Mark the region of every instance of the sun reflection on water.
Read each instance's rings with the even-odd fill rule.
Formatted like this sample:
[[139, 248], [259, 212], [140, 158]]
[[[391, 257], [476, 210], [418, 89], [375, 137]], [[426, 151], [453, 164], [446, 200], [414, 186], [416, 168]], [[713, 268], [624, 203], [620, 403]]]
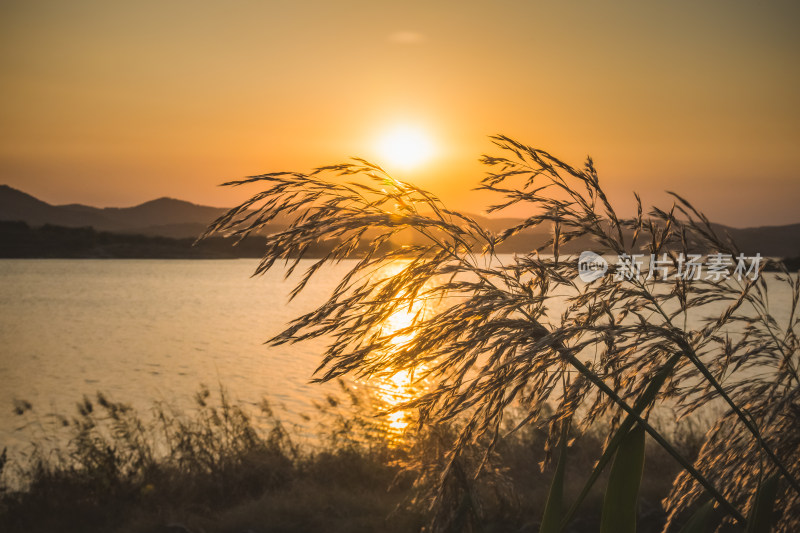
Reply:
[[[385, 415], [385, 424], [384, 429], [389, 440], [395, 443], [401, 442], [405, 432], [413, 421], [413, 411], [405, 409], [393, 410], [397, 407], [413, 399], [422, 393], [426, 387], [425, 381], [419, 379], [419, 373], [424, 370], [424, 364], [411, 369], [401, 369], [394, 373], [370, 378], [364, 384], [372, 390], [381, 410], [390, 412]], [[431, 310], [426, 302], [419, 299], [398, 307], [380, 326], [380, 335], [389, 338], [390, 349], [402, 349], [418, 335], [413, 326], [424, 318], [426, 312]], [[383, 277], [396, 276], [407, 263], [398, 261], [385, 266], [379, 274]]]

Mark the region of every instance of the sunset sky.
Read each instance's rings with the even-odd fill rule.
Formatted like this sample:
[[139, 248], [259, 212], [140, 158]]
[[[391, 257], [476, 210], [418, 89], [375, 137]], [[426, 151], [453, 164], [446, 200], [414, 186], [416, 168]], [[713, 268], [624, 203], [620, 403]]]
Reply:
[[[366, 2], [57, 1], [5, 0], [0, 7], [0, 181], [51, 202], [127, 207], [164, 195], [215, 206], [230, 206], [244, 199], [246, 191], [220, 189], [216, 184], [247, 175], [280, 170], [302, 170], [359, 156], [384, 164], [398, 176], [438, 193], [449, 205], [480, 213], [486, 199], [469, 191], [484, 173], [476, 158], [493, 148], [487, 136], [501, 132], [579, 165], [591, 154], [612, 199], [629, 215], [633, 189], [648, 203], [666, 204], [665, 189], [681, 192], [716, 221], [738, 227], [800, 222], [800, 3], [792, 1], [614, 2]], [[429, 157], [410, 169], [394, 163], [380, 144], [399, 127], [427, 137]]]

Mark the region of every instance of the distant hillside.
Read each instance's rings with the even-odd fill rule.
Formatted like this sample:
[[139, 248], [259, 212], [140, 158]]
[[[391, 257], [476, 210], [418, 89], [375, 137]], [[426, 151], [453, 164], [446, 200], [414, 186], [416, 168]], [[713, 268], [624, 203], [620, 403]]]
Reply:
[[[162, 198], [127, 208], [99, 208], [77, 204], [54, 206], [6, 185], [0, 185], [0, 221], [21, 221], [32, 228], [48, 225], [70, 228], [93, 228], [98, 232], [109, 232], [173, 238], [178, 239], [195, 238], [201, 234], [211, 222], [227, 210], [225, 209], [198, 205], [176, 199]], [[769, 226], [742, 229], [715, 225], [715, 229], [722, 234], [728, 232], [744, 253], [751, 254], [760, 253], [764, 256], [793, 257], [800, 256], [800, 224]], [[517, 235], [499, 247], [500, 252], [525, 252], [539, 247], [547, 240], [550, 233], [550, 227], [540, 227]], [[519, 219], [474, 216], [475, 221], [495, 233], [518, 223]], [[562, 247], [563, 253], [574, 253], [592, 248], [592, 243], [586, 239], [578, 239]], [[413, 236], [403, 236], [392, 241], [394, 245], [408, 244], [414, 240]], [[280, 219], [267, 230], [276, 230], [283, 227]]]
[[172, 237], [198, 237], [210, 223], [227, 209], [202, 206], [179, 200], [168, 198], [162, 198], [127, 208], [99, 208], [78, 204], [54, 206], [6, 185], [0, 185], [0, 220], [9, 221], [22, 221], [31, 226], [39, 226], [48, 224], [66, 227], [91, 227], [99, 231], [121, 232]]
[[760, 252], [763, 256], [794, 257], [800, 257], [800, 223], [780, 226], [766, 226], [740, 229], [721, 226], [714, 229], [727, 231], [743, 252], [752, 253]]
[[[195, 238], [173, 238], [98, 231], [89, 227], [76, 228], [48, 225], [32, 228], [24, 222], [0, 221], [0, 258], [69, 258], [202, 259], [253, 258], [262, 257], [265, 246], [265, 237], [252, 236], [234, 246], [231, 239], [220, 237], [211, 237], [195, 245]], [[309, 252], [319, 255], [328, 251], [335, 243], [326, 246], [319, 246]]]
[[[765, 257], [800, 257], [800, 224], [795, 224], [780, 226], [767, 226], [752, 228], [732, 228], [724, 225], [714, 224], [714, 230], [721, 238], [728, 234], [743, 254], [753, 255], [759, 253]], [[551, 235], [551, 229], [543, 227], [523, 232], [504, 243], [498, 248], [502, 252], [510, 252], [535, 249], [547, 241]], [[561, 252], [566, 253], [578, 253], [596, 248], [596, 244], [589, 237], [581, 237], [561, 246]], [[632, 241], [632, 232], [624, 230], [623, 234], [627, 242]], [[642, 246], [646, 244], [640, 237], [637, 246]]]

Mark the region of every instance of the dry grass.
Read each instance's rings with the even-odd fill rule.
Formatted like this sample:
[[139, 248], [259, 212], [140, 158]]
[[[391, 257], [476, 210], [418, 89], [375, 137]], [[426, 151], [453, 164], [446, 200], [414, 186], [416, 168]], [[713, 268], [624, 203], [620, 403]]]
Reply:
[[[145, 416], [103, 395], [81, 402], [61, 439], [38, 442], [37, 453], [26, 461], [17, 456], [9, 466], [23, 483], [10, 488], [0, 482], [0, 531], [17, 532], [58, 531], [87, 533], [116, 531], [120, 533], [173, 532], [410, 532], [427, 531], [424, 526], [434, 514], [447, 513], [454, 531], [465, 528], [470, 522], [486, 531], [536, 531], [553, 468], [540, 469], [547, 432], [530, 425], [498, 441], [486, 462], [480, 446], [471, 446], [460, 455], [458, 467], [470, 471], [483, 461], [482, 474], [475, 479], [450, 477], [445, 491], [465, 504], [452, 508], [431, 509], [427, 496], [438, 488], [437, 477], [459, 433], [459, 425], [441, 424], [428, 426], [421, 433], [409, 432], [404, 446], [398, 447], [375, 430], [376, 412], [368, 395], [346, 388], [319, 414], [321, 447], [297, 447], [266, 403], [257, 409], [233, 404], [223, 394], [211, 394], [204, 387], [197, 396], [194, 410], [178, 411], [159, 403]], [[659, 532], [667, 516], [657, 502], [666, 496], [678, 469], [665, 453], [654, 448], [642, 496], [643, 508], [640, 531]], [[603, 432], [599, 426], [573, 443], [569, 474], [578, 481], [602, 448]], [[569, 531], [597, 529], [602, 494], [595, 489]], [[679, 448], [688, 455], [696, 454], [702, 432], [689, 431]], [[580, 485], [574, 480], [566, 489], [571, 496], [579, 492]], [[21, 418], [35, 416], [29, 405]]]
[[[196, 396], [194, 410], [180, 411], [158, 402], [149, 416], [142, 416], [123, 403], [112, 401], [99, 392], [95, 399], [84, 398], [60, 435], [32, 443], [32, 451], [27, 457], [15, 456], [0, 479], [0, 531], [138, 531], [227, 531], [254, 528], [259, 531], [411, 531], [420, 519], [411, 511], [385, 528], [386, 518], [405, 496], [404, 488], [388, 490], [398, 470], [386, 446], [368, 445], [299, 449], [265, 401], [255, 410], [229, 401], [222, 387], [216, 396], [204, 387]], [[30, 405], [19, 415], [24, 418], [36, 416]], [[333, 419], [329, 431], [340, 431]]]
[[[779, 324], [772, 314], [765, 279], [629, 279], [609, 275], [589, 284], [576, 283], [577, 259], [560, 254], [561, 246], [574, 239], [587, 240], [593, 249], [615, 255], [642, 253], [665, 259], [672, 273], [689, 253], [739, 255], [734, 242], [716, 233], [707, 219], [679, 195], [669, 209], [640, 210], [632, 219], [619, 218], [603, 191], [591, 159], [578, 169], [545, 152], [498, 135], [493, 139], [503, 154], [482, 158], [491, 169], [479, 188], [499, 198], [492, 211], [524, 204], [532, 214], [521, 224], [494, 236], [467, 216], [447, 209], [434, 195], [389, 176], [382, 169], [363, 160], [321, 168], [309, 173], [273, 173], [256, 176], [228, 185], [261, 185], [263, 190], [215, 222], [207, 234], [220, 232], [243, 238], [278, 217], [290, 217], [291, 226], [267, 237], [267, 247], [257, 275], [285, 260], [291, 273], [307, 250], [326, 241], [337, 242], [332, 251], [313, 265], [295, 289], [295, 295], [325, 263], [354, 257], [359, 260], [321, 307], [296, 319], [270, 342], [276, 345], [320, 336], [331, 340], [316, 374], [323, 381], [346, 375], [390, 375], [400, 370], [416, 371], [419, 379], [431, 379], [437, 386], [413, 402], [423, 425], [467, 417], [458, 435], [448, 447], [443, 470], [435, 474], [438, 490], [432, 497], [434, 530], [451, 530], [465, 505], [473, 510], [472, 521], [479, 520], [479, 506], [464, 485], [482, 474], [484, 462], [465, 470], [465, 455], [477, 444], [490, 455], [499, 438], [508, 407], [519, 402], [527, 412], [524, 422], [550, 428], [545, 450], [553, 449], [565, 423], [581, 435], [602, 420], [612, 420], [604, 440], [609, 446], [618, 430], [638, 423], [679, 464], [682, 472], [665, 504], [672, 520], [710, 494], [728, 522], [743, 522], [752, 505], [760, 479], [780, 476], [778, 531], [800, 530], [800, 426], [797, 323], [800, 280], [784, 271], [776, 279], [791, 296], [788, 323]], [[679, 419], [714, 400], [727, 408], [705, 438], [699, 459], [682, 455], [665, 432], [649, 422], [653, 406], [674, 405]], [[552, 238], [539, 249], [504, 263], [495, 253], [496, 246], [516, 233], [543, 223], [552, 229]], [[379, 327], [395, 313], [420, 300], [448, 302], [439, 312], [419, 316], [411, 327], [387, 334]], [[400, 273], [389, 279], [376, 275], [382, 265], [402, 257], [408, 259]], [[420, 244], [395, 249], [386, 245], [397, 233], [413, 233]], [[555, 317], [547, 310], [552, 297], [566, 294], [565, 312]], [[414, 335], [397, 350], [397, 338]]]

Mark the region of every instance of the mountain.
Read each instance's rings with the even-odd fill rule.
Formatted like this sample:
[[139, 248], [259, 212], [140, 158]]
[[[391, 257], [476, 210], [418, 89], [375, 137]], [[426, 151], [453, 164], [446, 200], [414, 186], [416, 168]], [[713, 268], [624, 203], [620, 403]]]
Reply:
[[164, 236], [177, 238], [188, 237], [196, 237], [203, 232], [209, 223], [227, 210], [227, 209], [203, 206], [180, 200], [169, 198], [160, 198], [129, 208], [98, 208], [79, 204], [51, 205], [23, 192], [6, 185], [0, 185], [0, 220], [9, 221], [23, 221], [32, 227], [47, 224], [66, 227], [91, 227], [99, 231]]
[[722, 226], [723, 230], [727, 232], [743, 252], [750, 253], [760, 252], [764, 256], [791, 257], [800, 257], [800, 223], [780, 226], [764, 226], [752, 228], [733, 228]]
[[[226, 211], [226, 209], [199, 205], [171, 198], [160, 198], [129, 208], [98, 208], [79, 204], [51, 205], [23, 192], [6, 185], [0, 185], [0, 221], [21, 221], [34, 228], [45, 225], [61, 226], [69, 228], [92, 227], [95, 231], [133, 234], [178, 239], [195, 238], [205, 231], [208, 224]], [[800, 256], [800, 223], [781, 226], [767, 226], [751, 228], [733, 228], [715, 224], [713, 229], [723, 235], [727, 232], [745, 253], [751, 255], [758, 252], [763, 256], [792, 257]], [[529, 251], [542, 245], [550, 235], [550, 227], [538, 227], [524, 232], [510, 239], [498, 248], [500, 252]], [[517, 219], [474, 216], [476, 222], [495, 233], [521, 222]], [[593, 248], [593, 243], [583, 237], [561, 247], [564, 253], [576, 253]], [[407, 244], [413, 241], [414, 236], [393, 240], [394, 244]], [[283, 219], [275, 221], [270, 229], [277, 229], [287, 222]]]

